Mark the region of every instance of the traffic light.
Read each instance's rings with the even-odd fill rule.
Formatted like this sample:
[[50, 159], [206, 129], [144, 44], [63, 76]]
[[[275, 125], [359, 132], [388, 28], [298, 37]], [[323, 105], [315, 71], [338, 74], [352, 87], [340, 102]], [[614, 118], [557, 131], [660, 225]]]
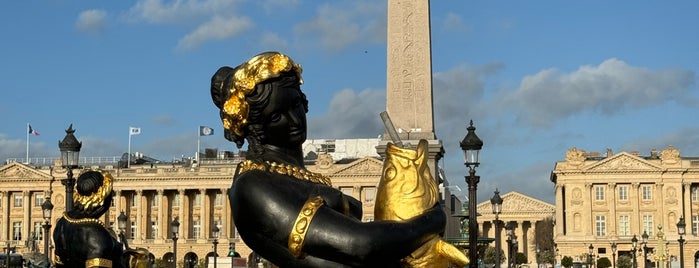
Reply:
[[230, 243], [229, 246], [229, 251], [228, 256], [230, 257], [234, 257], [235, 255], [235, 245], [234, 243]]

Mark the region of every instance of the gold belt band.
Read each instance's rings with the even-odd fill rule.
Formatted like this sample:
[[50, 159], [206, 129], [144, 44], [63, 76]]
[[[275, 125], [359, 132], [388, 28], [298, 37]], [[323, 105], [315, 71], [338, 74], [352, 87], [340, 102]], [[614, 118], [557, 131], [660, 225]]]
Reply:
[[85, 262], [85, 266], [86, 268], [95, 267], [107, 267], [111, 268], [112, 266], [112, 261], [108, 259], [98, 258], [91, 258], [93, 259], [89, 259]]
[[321, 196], [317, 196], [308, 199], [305, 203], [297, 217], [297, 218], [289, 236], [288, 243], [288, 247], [292, 255], [297, 258], [301, 256], [303, 246], [305, 237], [309, 226], [319, 207], [323, 205], [324, 200]]

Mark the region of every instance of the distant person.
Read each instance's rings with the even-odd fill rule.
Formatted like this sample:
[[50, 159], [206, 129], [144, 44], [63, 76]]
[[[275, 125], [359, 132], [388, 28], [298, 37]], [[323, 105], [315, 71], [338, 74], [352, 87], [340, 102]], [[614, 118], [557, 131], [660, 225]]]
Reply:
[[443, 231], [446, 221], [445, 213], [438, 204], [419, 215], [402, 222], [388, 221], [362, 222], [362, 203], [332, 187], [330, 179], [319, 174], [308, 171], [304, 168], [302, 145], [307, 136], [306, 113], [308, 109], [308, 102], [300, 87], [302, 83], [302, 68], [287, 56], [277, 52], [265, 52], [234, 68], [222, 67], [212, 76], [211, 95], [214, 103], [220, 110], [225, 138], [236, 143], [239, 149], [247, 141], [249, 146], [245, 161], [239, 164], [235, 173], [233, 185], [228, 192], [232, 213], [237, 229], [245, 243], [265, 259], [280, 267], [398, 267], [400, 260], [422, 245], [433, 235]]

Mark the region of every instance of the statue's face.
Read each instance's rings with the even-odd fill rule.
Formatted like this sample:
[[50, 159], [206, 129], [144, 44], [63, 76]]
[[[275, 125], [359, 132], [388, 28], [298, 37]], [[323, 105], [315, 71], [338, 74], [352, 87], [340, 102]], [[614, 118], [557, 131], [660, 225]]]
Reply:
[[300, 86], [297, 82], [293, 83], [281, 81], [275, 81], [273, 85], [274, 87], [269, 97], [269, 103], [262, 112], [262, 117], [265, 121], [264, 128], [266, 139], [264, 143], [280, 147], [293, 147], [301, 145], [306, 139], [307, 134], [304, 101], [300, 93]]

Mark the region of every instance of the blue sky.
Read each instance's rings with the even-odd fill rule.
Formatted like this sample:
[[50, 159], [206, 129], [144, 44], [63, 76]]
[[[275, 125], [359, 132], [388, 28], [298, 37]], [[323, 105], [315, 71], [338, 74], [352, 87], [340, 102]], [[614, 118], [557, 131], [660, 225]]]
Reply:
[[[235, 145], [224, 140], [218, 114], [208, 94], [211, 76], [220, 66], [235, 66], [261, 51], [276, 50], [287, 54], [304, 66], [304, 90], [310, 99], [309, 138], [373, 138], [384, 132], [378, 114], [385, 109], [386, 61], [386, 1], [216, 0], [63, 1], [8, 1], [0, 11], [0, 89], [4, 95], [0, 100], [0, 159], [25, 157], [27, 122], [42, 135], [30, 137], [30, 157], [54, 157], [59, 154], [57, 144], [71, 123], [83, 145], [81, 156], [118, 156], [128, 150], [128, 126], [140, 127], [143, 133], [132, 137], [130, 149], [164, 160], [193, 155], [197, 147], [197, 130], [200, 125], [215, 127], [215, 136], [201, 137], [201, 147], [234, 150]], [[566, 150], [575, 147], [589, 151], [639, 151], [642, 155], [673, 145], [685, 156], [699, 156], [699, 96], [697, 78], [699, 67], [699, 1], [470, 1], [432, 0], [431, 13], [435, 132], [447, 151], [442, 163], [449, 181], [466, 189], [463, 177], [466, 173], [458, 143], [464, 137], [469, 119], [473, 119], [484, 144], [480, 165], [479, 202], [490, 198], [496, 187], [503, 193], [514, 190], [553, 203], [554, 197], [549, 175], [556, 161], [564, 160]]]

